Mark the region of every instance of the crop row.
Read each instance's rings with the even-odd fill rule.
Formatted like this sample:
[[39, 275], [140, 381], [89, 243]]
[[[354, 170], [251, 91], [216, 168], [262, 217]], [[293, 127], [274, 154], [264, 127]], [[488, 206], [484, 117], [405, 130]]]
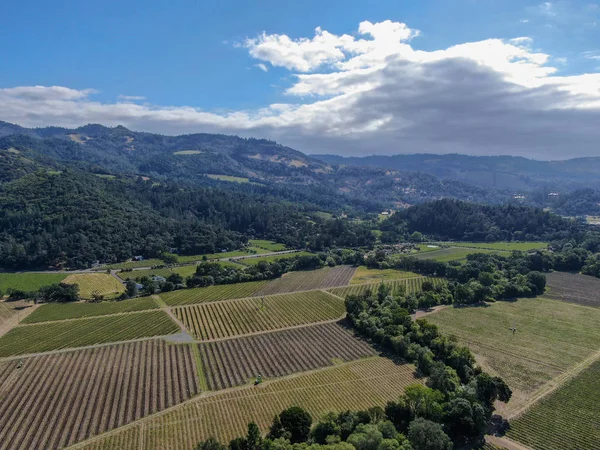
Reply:
[[[26, 358], [20, 362], [15, 360], [0, 362], [0, 384], [2, 391], [0, 398], [0, 449], [31, 449], [35, 448], [54, 449], [61, 448], [123, 425], [186, 400], [198, 393], [197, 374], [191, 347], [187, 345], [170, 345], [160, 340], [146, 341]], [[132, 448], [125, 446], [117, 448]]]
[[[414, 278], [401, 279], [384, 281], [385, 284], [391, 287], [392, 292], [399, 287], [404, 286], [406, 293], [413, 293], [421, 290], [424, 281], [431, 281], [435, 286], [447, 283], [444, 279], [433, 277], [418, 277]], [[368, 291], [376, 292], [380, 284], [381, 283], [369, 283], [365, 284], [353, 285], [330, 289], [327, 290], [337, 296], [344, 298], [348, 295], [355, 295], [362, 294]]]
[[64, 279], [62, 283], [71, 284], [77, 284], [79, 287], [79, 293], [81, 298], [87, 299], [91, 299], [95, 293], [108, 297], [114, 297], [118, 294], [124, 292], [125, 288], [119, 280], [109, 274], [103, 273], [82, 273], [78, 274], [73, 274]]
[[220, 302], [207, 303], [173, 309], [174, 313], [195, 336], [201, 340], [217, 339], [242, 335], [256, 332], [265, 331], [339, 318], [343, 315], [345, 310], [343, 300], [321, 291], [286, 294], [261, 298], [251, 298]]
[[157, 309], [158, 305], [149, 296], [140, 298], [118, 301], [107, 301], [99, 303], [58, 303], [46, 304], [41, 306], [31, 314], [24, 319], [22, 323], [35, 323], [68, 319], [82, 318], [112, 314], [139, 311], [151, 309]]
[[147, 337], [172, 334], [178, 332], [179, 328], [164, 311], [150, 311], [113, 316], [109, 316], [75, 320], [63, 322], [51, 322], [21, 326], [14, 328], [0, 338], [0, 357], [49, 351], [66, 348], [73, 348], [97, 344], [130, 340]]
[[251, 297], [259, 290], [269, 282], [266, 281], [260, 281], [256, 282], [251, 282], [213, 286], [201, 288], [189, 289], [185, 289], [161, 294], [161, 297], [168, 306], [175, 306], [193, 304], [230, 299]]
[[374, 355], [376, 352], [365, 342], [356, 338], [353, 334], [338, 323], [328, 323], [246, 337], [213, 342], [199, 345], [202, 362], [210, 389], [215, 390], [227, 388], [246, 383], [260, 374], [265, 378], [285, 376], [292, 373], [314, 369], [331, 365], [335, 359], [348, 361]]
[[0, 302], [0, 324], [5, 320], [17, 314], [19, 310], [32, 306], [24, 301], [15, 301], [13, 302]]
[[597, 449], [600, 442], [600, 411], [597, 400], [600, 396], [600, 361], [596, 361], [593, 365], [531, 408], [522, 415], [511, 422], [511, 428], [508, 434], [510, 438], [536, 449], [576, 448], [581, 450], [590, 449]]
[[[200, 441], [213, 435], [223, 443], [246, 432], [248, 422], [255, 421], [265, 433], [275, 414], [292, 405], [302, 406], [316, 419], [331, 411], [353, 410], [385, 405], [387, 401], [396, 399], [408, 385], [419, 381], [414, 378], [414, 367], [409, 365], [399, 365], [385, 358], [374, 357], [314, 372], [255, 386], [225, 392], [208, 397], [194, 400], [155, 417], [143, 420], [135, 427], [143, 436], [144, 448], [149, 450], [194, 448]], [[105, 449], [119, 439], [120, 431], [116, 432], [76, 448], [91, 450]], [[134, 431], [127, 429], [121, 433], [127, 433], [132, 441], [136, 439]], [[132, 444], [121, 448], [134, 448]]]
[[337, 266], [332, 268], [328, 267], [322, 269], [309, 271], [298, 271], [285, 274], [280, 278], [272, 281], [259, 290], [255, 295], [268, 295], [301, 291], [321, 289], [348, 285], [354, 274], [356, 268], [351, 266]]

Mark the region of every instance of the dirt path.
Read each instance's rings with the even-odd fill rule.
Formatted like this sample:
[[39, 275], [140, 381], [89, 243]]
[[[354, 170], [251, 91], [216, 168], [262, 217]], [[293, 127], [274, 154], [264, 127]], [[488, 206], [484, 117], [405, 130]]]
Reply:
[[22, 320], [24, 319], [39, 307], [41, 305], [34, 304], [27, 308], [19, 311], [17, 313], [1, 322], [0, 325], [0, 336], [4, 335], [13, 328], [19, 325]]
[[171, 310], [171, 308], [157, 295], [151, 295], [152, 298], [164, 312], [166, 312], [169, 316], [180, 328], [181, 332], [193, 336], [189, 332], [185, 326], [176, 316]]
[[509, 450], [532, 450], [528, 447], [504, 437], [499, 437], [490, 435], [486, 435], [485, 438], [486, 442], [498, 447]]
[[432, 308], [425, 310], [417, 310], [415, 314], [412, 315], [414, 321], [415, 320], [430, 315], [445, 309], [449, 308], [451, 305], [439, 305]]

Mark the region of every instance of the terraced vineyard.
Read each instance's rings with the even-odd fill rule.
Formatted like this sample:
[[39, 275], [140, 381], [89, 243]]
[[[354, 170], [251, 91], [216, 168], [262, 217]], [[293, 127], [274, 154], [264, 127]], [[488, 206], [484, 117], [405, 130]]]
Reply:
[[278, 377], [331, 365], [334, 360], [349, 361], [376, 354], [372, 347], [365, 342], [356, 338], [353, 334], [338, 323], [329, 323], [270, 333], [203, 344], [198, 344], [209, 388], [215, 390], [227, 388], [246, 383], [260, 374], [264, 377]]
[[387, 401], [397, 399], [407, 385], [422, 381], [414, 378], [414, 367], [409, 365], [399, 365], [386, 358], [373, 357], [363, 360], [267, 383], [257, 386], [248, 387], [199, 398], [154, 417], [142, 420], [130, 428], [120, 430], [76, 447], [91, 450], [118, 448], [133, 448], [139, 438], [134, 430], [143, 435], [144, 448], [148, 450], [171, 449], [192, 449], [200, 441], [212, 436], [225, 443], [235, 437], [245, 434], [249, 420], [255, 421], [265, 433], [275, 414], [292, 405], [302, 406], [316, 419], [330, 411], [356, 410], [376, 406], [385, 406]]
[[199, 340], [207, 340], [225, 338], [263, 331], [279, 329], [288, 327], [340, 318], [345, 313], [345, 306], [341, 299], [321, 291], [308, 292], [278, 295], [264, 298], [264, 306], [260, 298], [251, 298], [209, 303], [172, 309], [174, 313]]
[[267, 284], [267, 281], [252, 282], [223, 285], [219, 285], [202, 288], [186, 289], [160, 294], [160, 296], [167, 305], [171, 306], [175, 306], [192, 304], [239, 298], [245, 298], [253, 296], [259, 290]]
[[254, 295], [268, 295], [301, 291], [331, 288], [331, 287], [344, 286], [349, 284], [355, 272], [356, 268], [351, 266], [337, 266], [332, 268], [328, 267], [322, 269], [310, 271], [302, 271], [292, 272], [285, 274], [280, 278], [270, 282], [257, 291]]
[[[0, 431], [0, 449], [58, 449], [123, 425], [188, 399], [198, 393], [198, 383], [192, 348], [188, 345], [171, 345], [159, 340], [146, 341], [26, 358], [22, 360], [22, 368], [17, 360], [0, 362]], [[119, 449], [134, 448], [129, 446], [118, 446]]]
[[522, 415], [511, 422], [511, 428], [508, 434], [510, 438], [536, 449], [552, 449], [569, 448], [583, 450], [590, 450], [597, 449], [600, 442], [600, 411], [598, 403], [600, 396], [600, 360], [595, 363], [572, 380], [534, 405]]
[[0, 357], [43, 352], [66, 348], [73, 348], [103, 343], [115, 342], [169, 334], [178, 332], [179, 328], [164, 311], [149, 311], [113, 316], [79, 319], [69, 321], [24, 325], [14, 328], [0, 338]]
[[112, 314], [139, 311], [151, 309], [157, 309], [158, 305], [149, 296], [140, 298], [118, 301], [95, 303], [46, 304], [41, 306], [29, 316], [24, 319], [22, 323], [33, 323], [98, 316]]
[[70, 275], [63, 280], [63, 283], [70, 284], [78, 284], [80, 291], [79, 293], [82, 299], [91, 299], [95, 292], [108, 298], [114, 297], [125, 291], [124, 285], [118, 280], [109, 274], [103, 273], [84, 273]]
[[[385, 284], [390, 286], [393, 290], [400, 286], [404, 286], [407, 293], [416, 292], [420, 291], [422, 287], [422, 283], [427, 280], [432, 282], [435, 286], [447, 283], [445, 279], [433, 277], [418, 277], [414, 278], [401, 279], [384, 281]], [[369, 290], [376, 292], [381, 282], [377, 283], [372, 283], [348, 286], [330, 289], [327, 291], [344, 299], [347, 295], [356, 295], [361, 294]]]

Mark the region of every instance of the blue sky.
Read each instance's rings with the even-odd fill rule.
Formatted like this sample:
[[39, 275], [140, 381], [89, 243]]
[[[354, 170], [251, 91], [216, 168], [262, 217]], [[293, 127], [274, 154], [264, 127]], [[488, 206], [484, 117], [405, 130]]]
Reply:
[[[563, 147], [544, 155], [542, 142], [533, 143], [527, 130], [518, 130], [520, 141], [500, 142], [496, 139], [516, 125], [507, 121], [484, 135], [479, 124], [472, 130], [461, 125], [456, 132], [471, 133], [475, 138], [468, 140], [443, 132], [428, 141], [424, 139], [426, 118], [418, 119], [409, 108], [390, 115], [388, 105], [376, 117], [358, 118], [356, 109], [372, 102], [358, 96], [384, 85], [395, 92], [408, 87], [393, 77], [400, 84], [380, 83], [381, 74], [390, 72], [388, 64], [410, 61], [401, 70], [419, 71], [435, 69], [439, 87], [448, 81], [439, 71], [453, 62], [452, 74], [459, 83], [481, 66], [475, 45], [447, 57], [405, 57], [401, 49], [372, 62], [359, 61], [356, 70], [367, 69], [374, 80], [343, 88], [313, 87], [319, 76], [349, 75], [350, 68], [339, 68], [355, 54], [352, 49], [339, 43], [328, 49], [324, 60], [310, 61], [312, 50], [294, 49], [291, 56], [282, 36], [291, 41], [314, 39], [316, 27], [334, 36], [350, 35], [354, 40], [374, 39], [372, 35], [359, 32], [359, 24], [398, 23], [413, 31], [404, 41], [414, 51], [433, 52], [493, 39], [528, 50], [528, 55], [545, 54], [544, 62], [534, 57], [536, 68], [553, 67], [552, 73], [534, 76], [543, 83], [517, 82], [528, 89], [521, 98], [552, 85], [546, 78], [600, 73], [600, 9], [594, 2], [530, 2], [507, 0], [399, 1], [306, 1], [298, 2], [266, 1], [144, 1], [24, 1], [0, 5], [2, 24], [0, 31], [0, 89], [7, 98], [5, 107], [0, 106], [0, 119], [32, 126], [56, 124], [74, 126], [93, 121], [113, 125], [121, 122], [133, 128], [169, 133], [211, 131], [271, 137], [309, 152], [334, 151], [338, 153], [359, 154], [427, 151], [444, 153], [451, 151], [487, 154], [479, 147], [491, 140], [490, 154], [512, 153], [543, 158], [560, 157]], [[595, 79], [564, 79], [573, 95], [582, 95], [578, 86], [585, 84], [586, 118], [592, 108], [596, 113]], [[326, 128], [321, 125], [325, 119], [314, 112], [331, 106], [326, 100], [335, 100], [334, 109], [340, 114], [356, 116], [353, 121]], [[483, 63], [487, 71], [481, 78], [514, 82], [516, 74], [491, 60]], [[83, 94], [67, 94], [59, 99], [56, 93], [31, 95], [25, 88], [34, 86], [59, 87]], [[574, 97], [557, 105], [559, 91], [551, 98], [540, 99], [539, 113], [571, 106]], [[396, 99], [420, 112], [435, 99]], [[578, 139], [586, 145], [597, 136], [582, 132], [563, 136], [564, 141]], [[145, 122], [135, 105], [164, 115]], [[482, 106], [458, 103], [451, 108], [473, 108], [473, 116], [481, 116]], [[436, 124], [448, 113], [445, 103], [435, 107]], [[310, 87], [298, 86], [299, 75], [313, 76]], [[472, 53], [477, 63], [465, 68], [458, 63]], [[510, 105], [522, 112], [530, 119], [532, 112], [522, 105]], [[57, 104], [48, 104], [48, 98], [66, 108], [64, 112], [52, 113]], [[534, 126], [534, 130], [554, 129], [545, 121]], [[374, 133], [383, 135], [381, 142], [372, 144]], [[363, 128], [354, 126], [366, 120], [372, 125]], [[211, 117], [198, 117], [198, 112], [210, 113]], [[196, 112], [194, 117], [185, 115], [188, 109]], [[581, 154], [589, 154], [593, 149], [585, 147]], [[335, 51], [344, 53], [344, 59], [335, 56]], [[482, 99], [489, 98], [489, 92], [481, 92]], [[131, 109], [114, 105], [133, 104]], [[296, 57], [308, 62], [300, 66]], [[515, 114], [509, 107], [503, 114]], [[578, 109], [569, 121], [582, 113]], [[499, 112], [489, 118], [496, 121]], [[310, 108], [310, 118], [303, 113]]]

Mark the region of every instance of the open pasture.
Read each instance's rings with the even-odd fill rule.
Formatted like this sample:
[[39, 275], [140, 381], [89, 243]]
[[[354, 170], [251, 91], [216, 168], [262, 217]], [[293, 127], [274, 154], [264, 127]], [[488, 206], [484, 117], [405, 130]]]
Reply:
[[332, 365], [334, 360], [349, 361], [376, 354], [375, 350], [365, 342], [355, 337], [352, 332], [337, 323], [327, 323], [239, 338], [230, 339], [202, 344], [198, 344], [209, 388], [215, 390], [227, 388], [253, 381], [259, 373], [265, 378], [279, 377], [295, 373]]
[[267, 240], [251, 239], [248, 243], [253, 247], [265, 250], [271, 252], [276, 252], [286, 250], [286, 245], [272, 241]]
[[309, 271], [298, 271], [286, 273], [280, 278], [271, 281], [260, 289], [255, 295], [267, 295], [300, 291], [323, 289], [339, 286], [344, 286], [349, 284], [356, 269], [351, 266], [337, 266], [335, 267], [326, 267], [321, 269]]
[[[384, 407], [388, 401], [397, 399], [406, 386], [421, 381], [414, 377], [414, 366], [397, 364], [386, 358], [374, 357], [308, 373], [294, 376], [256, 386], [245, 387], [196, 399], [157, 416], [142, 420], [133, 426], [142, 436], [145, 450], [174, 449], [192, 449], [201, 441], [213, 436], [225, 444], [231, 439], [246, 433], [248, 422], [255, 421], [263, 433], [267, 431], [274, 416], [286, 408], [295, 405], [305, 408], [316, 419], [331, 411], [340, 412], [346, 410], [364, 409], [374, 406]], [[84, 443], [77, 447], [89, 450], [113, 449], [118, 441], [123, 449], [133, 449], [134, 441], [138, 438], [129, 427]], [[128, 436], [133, 442], [126, 441]]]
[[557, 300], [595, 307], [600, 307], [600, 279], [591, 276], [561, 272], [553, 272], [546, 275], [548, 292], [544, 296]]
[[186, 400], [198, 393], [198, 384], [192, 348], [187, 345], [169, 345], [159, 339], [118, 345], [25, 358], [20, 369], [18, 360], [0, 361], [0, 421], [3, 425], [0, 429], [0, 449], [58, 449], [123, 425]]
[[[516, 409], [526, 397], [547, 382], [582, 361], [600, 348], [600, 310], [543, 298], [532, 299], [520, 299], [514, 302], [498, 302], [485, 307], [447, 308], [429, 316], [427, 320], [438, 325], [443, 333], [457, 336], [460, 342], [467, 345], [476, 355], [479, 363], [489, 372], [500, 375], [516, 393], [507, 407]], [[513, 334], [510, 327], [517, 327], [517, 332]]]
[[0, 273], [0, 295], [8, 294], [7, 293], [9, 289], [18, 290], [28, 292], [37, 291], [43, 286], [59, 283], [65, 279], [68, 274], [64, 273], [48, 273], [26, 272], [20, 272], [18, 273]]
[[109, 274], [103, 273], [86, 273], [84, 274], [76, 274], [70, 275], [63, 280], [63, 283], [70, 284], [77, 284], [79, 287], [79, 294], [82, 299], [91, 299], [94, 293], [101, 295], [107, 298], [113, 298], [125, 291], [125, 286], [118, 280]]
[[22, 323], [26, 324], [69, 319], [83, 318], [97, 316], [130, 312], [141, 311], [151, 309], [157, 309], [158, 305], [149, 297], [142, 297], [140, 298], [131, 299], [120, 301], [107, 301], [99, 303], [60, 303], [46, 304], [42, 305], [31, 314], [24, 319]]
[[97, 344], [123, 341], [175, 333], [181, 330], [164, 311], [149, 311], [128, 314], [61, 321], [17, 326], [0, 338], [0, 357], [44, 352], [66, 348], [73, 348]]
[[320, 291], [276, 295], [264, 298], [264, 304], [262, 298], [251, 298], [201, 304], [172, 309], [174, 313], [199, 340], [211, 340], [243, 335], [247, 334], [336, 319], [342, 317], [345, 312], [344, 302], [340, 299], [325, 292]]
[[[446, 283], [445, 279], [434, 277], [419, 277], [415, 278], [410, 278], [384, 281], [385, 284], [391, 287], [392, 291], [400, 287], [404, 287], [407, 293], [419, 292], [422, 288], [422, 283], [425, 281], [431, 281], [435, 286]], [[368, 290], [372, 292], [376, 292], [381, 282], [375, 282], [377, 283], [358, 284], [330, 289], [327, 291], [337, 296], [345, 299], [347, 295], [357, 295], [362, 294]]]
[[415, 277], [419, 277], [420, 275], [412, 272], [393, 269], [370, 269], [365, 266], [358, 266], [349, 284], [361, 284], [377, 282], [383, 280], [385, 281], [390, 280], [410, 278]]
[[161, 299], [169, 306], [177, 306], [216, 301], [239, 298], [246, 298], [252, 296], [269, 282], [265, 281], [258, 281], [256, 282], [251, 282], [222, 285], [218, 285], [202, 288], [186, 289], [170, 292], [160, 294]]
[[597, 449], [600, 442], [600, 411], [598, 403], [600, 396], [600, 361], [597, 361], [583, 372], [541, 400], [516, 419], [511, 422], [511, 428], [507, 434], [510, 438], [535, 449], [553, 449], [570, 448], [582, 450], [592, 450]]

